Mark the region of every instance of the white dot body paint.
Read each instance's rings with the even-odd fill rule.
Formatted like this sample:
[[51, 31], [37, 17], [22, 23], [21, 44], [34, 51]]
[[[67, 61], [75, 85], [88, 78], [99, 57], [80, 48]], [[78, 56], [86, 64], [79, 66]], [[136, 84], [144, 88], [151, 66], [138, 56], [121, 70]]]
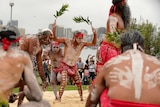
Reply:
[[[43, 48], [40, 45], [38, 38], [37, 38], [37, 35], [27, 35], [27, 36], [25, 36], [26, 37], [26, 39], [35, 39], [36, 40], [36, 45], [35, 46], [32, 46], [33, 49], [33, 51], [32, 51], [32, 55], [36, 55]], [[19, 44], [21, 45], [21, 44], [24, 44], [24, 42], [25, 40], [24, 39], [20, 39]], [[37, 39], [37, 40], [36, 39]]]

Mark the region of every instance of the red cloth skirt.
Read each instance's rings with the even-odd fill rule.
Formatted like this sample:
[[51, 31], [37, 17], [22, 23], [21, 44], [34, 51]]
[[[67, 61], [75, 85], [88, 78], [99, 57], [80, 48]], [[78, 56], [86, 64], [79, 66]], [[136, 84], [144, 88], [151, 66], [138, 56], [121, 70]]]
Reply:
[[120, 49], [117, 48], [111, 44], [103, 41], [101, 44], [100, 49], [100, 55], [102, 60], [102, 64], [106, 63], [108, 60], [120, 54]]
[[147, 104], [132, 102], [123, 101], [117, 100], [110, 100], [108, 104], [108, 106], [103, 106], [106, 107], [160, 107], [160, 105], [152, 104]]

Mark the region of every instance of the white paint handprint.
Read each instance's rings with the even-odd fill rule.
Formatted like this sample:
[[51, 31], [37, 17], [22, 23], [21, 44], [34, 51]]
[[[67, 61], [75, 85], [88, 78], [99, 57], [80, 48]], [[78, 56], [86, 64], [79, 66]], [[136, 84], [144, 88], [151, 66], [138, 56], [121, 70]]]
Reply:
[[131, 88], [131, 84], [133, 80], [132, 72], [131, 71], [129, 67], [125, 66], [125, 70], [120, 69], [118, 68], [114, 68], [114, 71], [109, 73], [111, 74], [109, 76], [112, 82], [117, 82], [122, 86], [129, 89]]

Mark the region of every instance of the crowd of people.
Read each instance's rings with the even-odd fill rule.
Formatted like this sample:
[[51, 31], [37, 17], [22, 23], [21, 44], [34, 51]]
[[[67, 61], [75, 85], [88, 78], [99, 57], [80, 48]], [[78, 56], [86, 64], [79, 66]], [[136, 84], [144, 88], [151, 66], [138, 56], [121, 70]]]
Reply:
[[[0, 106], [7, 107], [16, 100], [18, 99], [18, 107], [50, 107], [49, 102], [43, 98], [42, 90], [46, 91], [47, 85], [51, 85], [56, 100], [61, 101], [66, 86], [69, 80], [72, 84], [76, 85], [80, 97], [80, 101], [84, 101], [82, 85], [90, 85], [89, 90], [89, 94], [84, 107], [95, 107], [99, 104], [100, 107], [160, 107], [159, 83], [160, 61], [154, 57], [144, 53], [144, 39], [140, 32], [135, 30], [129, 30], [131, 12], [126, 0], [112, 0], [113, 5], [110, 7], [109, 16], [106, 25], [106, 36], [101, 41], [96, 53], [96, 56], [89, 54], [85, 62], [82, 62], [82, 58], [80, 56], [82, 49], [86, 46], [95, 46], [97, 39], [97, 33], [95, 28], [91, 25], [93, 36], [93, 40], [89, 42], [83, 42], [84, 34], [79, 31], [75, 31], [72, 38], [61, 38], [56, 36], [56, 19], [52, 26], [53, 30], [45, 29], [34, 35], [30, 35], [20, 36], [18, 29], [12, 25], [8, 25], [0, 29], [0, 64], [4, 66], [0, 66]], [[42, 89], [33, 71], [36, 70], [42, 81]], [[13, 88], [19, 88], [18, 94], [13, 92]], [[26, 103], [22, 102], [25, 96], [29, 102]], [[61, 85], [57, 93], [57, 84]], [[113, 39], [109, 35], [115, 36], [117, 37]]]

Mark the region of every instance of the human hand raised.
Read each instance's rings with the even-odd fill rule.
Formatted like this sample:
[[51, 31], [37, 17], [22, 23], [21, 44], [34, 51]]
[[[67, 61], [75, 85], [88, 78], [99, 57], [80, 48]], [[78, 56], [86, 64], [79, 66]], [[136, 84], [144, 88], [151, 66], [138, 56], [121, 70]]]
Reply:
[[95, 33], [96, 33], [96, 29], [92, 26], [92, 32]]

